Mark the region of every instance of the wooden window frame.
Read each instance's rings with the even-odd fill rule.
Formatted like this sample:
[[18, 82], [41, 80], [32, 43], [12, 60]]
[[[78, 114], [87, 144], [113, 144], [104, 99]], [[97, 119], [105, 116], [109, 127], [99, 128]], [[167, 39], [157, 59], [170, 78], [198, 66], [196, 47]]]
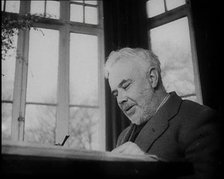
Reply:
[[[34, 104], [56, 106], [56, 129], [55, 144], [61, 144], [63, 141], [66, 135], [69, 135], [68, 127], [69, 121], [69, 73], [69, 43], [70, 33], [72, 32], [98, 36], [98, 83], [99, 103], [97, 107], [100, 111], [99, 121], [100, 141], [100, 150], [105, 150], [106, 146], [105, 135], [105, 88], [103, 71], [104, 61], [104, 40], [103, 17], [103, 1], [98, 1], [98, 24], [96, 25], [78, 23], [70, 21], [70, 1], [60, 1], [60, 19], [55, 19], [43, 18], [37, 23], [35, 23], [35, 27], [40, 28], [54, 29], [59, 31], [59, 53], [57, 85], [57, 104], [35, 103], [26, 103], [26, 91], [27, 81], [28, 65], [29, 43], [29, 31], [20, 31], [18, 37], [16, 57], [15, 78], [13, 92], [11, 134], [11, 140], [18, 144], [20, 142], [24, 142], [25, 118], [25, 110], [26, 104]], [[20, 1], [20, 14], [25, 14], [30, 12], [31, 1]], [[83, 105], [79, 107], [92, 107]]]
[[[147, 25], [149, 42], [149, 46], [151, 49], [150, 30], [152, 29], [168, 23], [182, 18], [187, 16], [188, 20], [189, 32], [191, 49], [193, 69], [194, 75], [195, 93], [197, 98], [197, 102], [201, 104], [203, 104], [202, 94], [201, 87], [199, 69], [197, 55], [196, 45], [194, 31], [193, 25], [192, 21], [191, 8], [190, 0], [186, 0], [186, 4], [183, 5], [168, 11], [166, 9], [164, 13], [163, 13], [147, 19]], [[181, 96], [184, 97], [188, 97], [186, 96]]]

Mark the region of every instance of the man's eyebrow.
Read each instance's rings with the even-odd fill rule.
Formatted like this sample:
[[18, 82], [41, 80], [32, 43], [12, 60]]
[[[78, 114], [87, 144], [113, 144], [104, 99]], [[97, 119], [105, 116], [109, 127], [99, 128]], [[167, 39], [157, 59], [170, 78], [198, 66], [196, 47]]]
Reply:
[[[129, 82], [132, 80], [130, 79], [125, 80], [127, 79], [125, 79], [121, 81], [118, 86], [120, 89], [122, 87], [124, 83]], [[119, 90], [116, 89], [114, 90], [112, 90], [111, 93], [113, 94], [117, 92]]]

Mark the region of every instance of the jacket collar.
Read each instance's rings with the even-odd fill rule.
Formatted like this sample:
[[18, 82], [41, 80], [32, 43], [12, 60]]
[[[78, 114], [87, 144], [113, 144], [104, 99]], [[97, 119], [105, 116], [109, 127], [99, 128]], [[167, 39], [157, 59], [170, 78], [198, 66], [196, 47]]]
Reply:
[[157, 112], [145, 125], [137, 137], [135, 141], [136, 144], [145, 152], [147, 152], [151, 147], [156, 140], [168, 129], [169, 125], [169, 120], [176, 115], [178, 111], [182, 100], [181, 99], [175, 92], [171, 92], [170, 95], [169, 99], [166, 102]]

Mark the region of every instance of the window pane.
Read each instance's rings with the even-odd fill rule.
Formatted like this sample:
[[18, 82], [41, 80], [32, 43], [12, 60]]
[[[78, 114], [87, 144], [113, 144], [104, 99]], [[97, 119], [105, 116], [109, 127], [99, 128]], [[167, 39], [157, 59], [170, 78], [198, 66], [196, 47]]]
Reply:
[[59, 32], [55, 30], [41, 29], [37, 30], [39, 31], [33, 30], [30, 31], [29, 61], [28, 72], [27, 98], [27, 101], [33, 102], [37, 102], [56, 103], [57, 101], [56, 96], [58, 65], [58, 60]]
[[77, 108], [73, 107], [75, 108], [70, 108], [70, 119], [69, 132], [70, 136], [68, 140], [68, 144], [70, 148], [77, 149], [82, 149], [95, 150], [99, 149], [99, 109], [79, 108]]
[[192, 63], [192, 59], [189, 33], [188, 20], [187, 18], [183, 18], [164, 25], [151, 30], [151, 39], [152, 47], [153, 51], [157, 54], [161, 62], [162, 76], [164, 85], [167, 91], [171, 91], [175, 90], [180, 96], [184, 95], [195, 94], [194, 76]]
[[44, 14], [44, 12], [45, 2], [43, 1], [36, 1], [32, 0], [31, 3], [31, 14]]
[[83, 6], [81, 5], [71, 4], [70, 7], [70, 20], [72, 21], [79, 22], [83, 22]]
[[45, 144], [54, 144], [56, 120], [56, 107], [47, 106], [33, 105], [26, 105], [25, 124], [25, 141], [30, 142]]
[[19, 13], [20, 7], [20, 1], [18, 0], [9, 0], [11, 1], [6, 1], [6, 12]]
[[185, 0], [166, 0], [167, 10], [170, 10], [183, 5], [185, 4]]
[[50, 18], [59, 19], [60, 13], [60, 2], [58, 1], [47, 1], [46, 11], [47, 15], [50, 15]]
[[11, 129], [12, 113], [12, 104], [10, 104], [2, 103], [2, 139], [10, 139], [11, 137]]
[[85, 3], [88, 4], [97, 5], [97, 1], [95, 0], [85, 0]]
[[85, 9], [85, 23], [94, 24], [98, 24], [98, 17], [97, 8], [93, 7], [88, 7], [88, 5]]
[[96, 105], [98, 105], [98, 55], [97, 36], [87, 35], [72, 33], [71, 32], [70, 41], [70, 104]]
[[[5, 60], [1, 60], [2, 62], [2, 78], [1, 76], [2, 82], [2, 100], [12, 100], [13, 98], [13, 89], [15, 73], [16, 55], [16, 48], [15, 48], [8, 50], [6, 56], [5, 55]], [[13, 44], [11, 44], [15, 47], [17, 46], [17, 40], [18, 36], [17, 35], [12, 38], [12, 40]]]
[[151, 0], [147, 1], [147, 13], [149, 18], [160, 14], [165, 12], [164, 1], [165, 0]]

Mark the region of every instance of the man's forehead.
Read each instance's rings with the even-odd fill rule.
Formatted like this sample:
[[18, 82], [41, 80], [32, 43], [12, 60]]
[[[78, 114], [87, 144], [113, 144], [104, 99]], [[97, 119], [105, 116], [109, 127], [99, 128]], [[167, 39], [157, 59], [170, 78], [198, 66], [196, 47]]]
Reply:
[[124, 61], [120, 61], [114, 64], [111, 69], [109, 75], [109, 82], [111, 87], [113, 88], [118, 86], [122, 81], [126, 80], [126, 81], [133, 78], [133, 77], [136, 72], [135, 72], [138, 68], [137, 62], [133, 63], [133, 61], [128, 60]]
[[122, 71], [127, 72], [134, 67], [136, 67], [138, 63], [132, 58], [123, 58], [121, 59], [116, 62], [111, 66], [111, 69], [110, 73], [118, 72]]
[[129, 77], [130, 79], [132, 68], [130, 65], [125, 65], [122, 63], [117, 63], [113, 65], [109, 74], [109, 82], [111, 87], [114, 87], [119, 85], [123, 80], [127, 80]]
[[120, 62], [116, 62], [115, 65], [114, 63], [110, 70], [109, 77], [114, 77], [119, 78], [117, 77], [129, 75], [130, 72], [133, 71], [133, 70], [134, 65], [133, 62], [127, 61], [118, 61]]

